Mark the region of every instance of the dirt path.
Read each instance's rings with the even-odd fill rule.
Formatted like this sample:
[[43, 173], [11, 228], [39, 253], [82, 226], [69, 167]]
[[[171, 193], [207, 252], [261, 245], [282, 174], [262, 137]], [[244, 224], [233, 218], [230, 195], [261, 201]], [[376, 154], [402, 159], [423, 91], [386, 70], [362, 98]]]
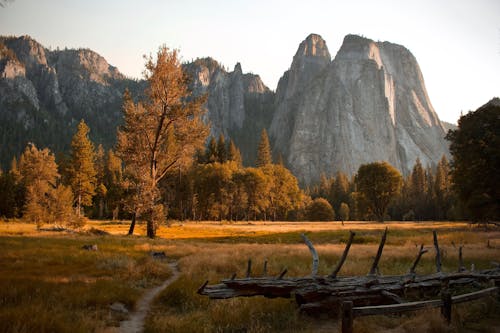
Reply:
[[147, 314], [150, 308], [152, 302], [156, 296], [173, 282], [179, 278], [180, 274], [176, 263], [170, 263], [168, 264], [172, 271], [172, 276], [166, 280], [159, 286], [151, 289], [146, 292], [138, 301], [135, 311], [131, 312], [128, 320], [120, 322], [119, 332], [124, 333], [135, 333], [142, 332], [144, 328], [144, 322]]

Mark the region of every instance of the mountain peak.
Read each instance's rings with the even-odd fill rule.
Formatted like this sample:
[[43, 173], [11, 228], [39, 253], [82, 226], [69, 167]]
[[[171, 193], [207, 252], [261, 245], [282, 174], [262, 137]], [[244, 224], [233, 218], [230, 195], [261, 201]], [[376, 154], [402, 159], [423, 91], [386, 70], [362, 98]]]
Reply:
[[305, 40], [301, 42], [297, 51], [295, 57], [314, 57], [323, 58], [329, 62], [331, 58], [328, 48], [324, 39], [320, 35], [316, 34], [310, 34]]

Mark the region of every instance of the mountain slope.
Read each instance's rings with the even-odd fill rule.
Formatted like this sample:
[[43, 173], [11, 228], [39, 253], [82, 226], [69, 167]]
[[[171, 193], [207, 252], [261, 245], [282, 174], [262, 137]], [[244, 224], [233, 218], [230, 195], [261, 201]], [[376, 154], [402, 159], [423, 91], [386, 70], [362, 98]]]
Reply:
[[76, 125], [83, 118], [91, 128], [91, 136], [94, 141], [109, 146], [115, 141], [115, 128], [122, 120], [121, 107], [122, 96], [126, 87], [137, 94], [142, 83], [128, 79], [96, 53], [88, 49], [68, 50], [49, 50], [28, 36], [21, 37], [0, 37], [0, 121], [0, 135], [3, 143], [0, 148], [1, 164], [5, 168], [12, 157], [19, 154], [28, 142], [33, 142], [40, 146], [46, 146], [57, 152], [67, 150]]

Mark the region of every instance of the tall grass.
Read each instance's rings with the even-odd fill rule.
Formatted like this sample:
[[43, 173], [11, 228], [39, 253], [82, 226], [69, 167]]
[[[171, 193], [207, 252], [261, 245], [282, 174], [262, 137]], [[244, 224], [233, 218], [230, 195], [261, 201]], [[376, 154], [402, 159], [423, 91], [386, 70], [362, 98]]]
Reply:
[[[0, 332], [91, 332], [107, 326], [116, 326], [124, 315], [110, 311], [109, 305], [115, 302], [121, 302], [129, 309], [133, 309], [136, 300], [142, 293], [144, 288], [158, 283], [169, 276], [170, 272], [165, 264], [153, 261], [147, 252], [134, 249], [137, 241], [113, 237], [89, 237], [69, 236], [47, 237], [16, 237], [2, 236], [0, 242]], [[98, 251], [87, 251], [82, 249], [83, 244], [98, 244]]]
[[[268, 275], [277, 276], [285, 266], [288, 270], [287, 276], [305, 276], [310, 274], [312, 262], [310, 253], [299, 236], [304, 231], [315, 245], [320, 257], [319, 274], [329, 274], [341, 255], [351, 229], [358, 232], [340, 276], [364, 275], [368, 273], [384, 227], [390, 226], [387, 241], [379, 266], [383, 275], [405, 274], [409, 269], [422, 242], [428, 249], [417, 269], [418, 274], [433, 273], [435, 269], [432, 230], [437, 229], [442, 250], [444, 271], [455, 271], [458, 267], [458, 246], [464, 244], [464, 260], [467, 267], [474, 263], [476, 269], [488, 268], [491, 261], [498, 261], [500, 257], [500, 232], [469, 229], [465, 224], [441, 223], [388, 223], [384, 224], [350, 223], [274, 223], [175, 223], [170, 227], [162, 226], [158, 232], [162, 239], [149, 240], [141, 236], [127, 236], [128, 222], [91, 222], [89, 226], [111, 232], [112, 236], [99, 236], [36, 231], [35, 225], [0, 222], [0, 332], [92, 332], [105, 330], [118, 324], [126, 315], [112, 312], [108, 305], [121, 301], [130, 311], [145, 289], [158, 284], [170, 275], [167, 264], [150, 258], [150, 251], [164, 251], [169, 259], [178, 261], [181, 277], [160, 295], [147, 318], [146, 332], [338, 332], [339, 324], [336, 318], [313, 318], [300, 314], [293, 299], [267, 299], [262, 297], [242, 298], [214, 301], [195, 293], [207, 278], [213, 284], [236, 273], [240, 278], [246, 274], [247, 260], [252, 259], [252, 276], [262, 276], [264, 260], [268, 260]], [[500, 326], [498, 301], [482, 301], [454, 306], [452, 326], [446, 326], [440, 318], [439, 310], [429, 310], [398, 316], [366, 317], [355, 320], [355, 332], [466, 332], [493, 331]], [[97, 244], [99, 250], [94, 252], [80, 249], [85, 244]], [[144, 227], [140, 224], [137, 229], [139, 235], [145, 235]]]

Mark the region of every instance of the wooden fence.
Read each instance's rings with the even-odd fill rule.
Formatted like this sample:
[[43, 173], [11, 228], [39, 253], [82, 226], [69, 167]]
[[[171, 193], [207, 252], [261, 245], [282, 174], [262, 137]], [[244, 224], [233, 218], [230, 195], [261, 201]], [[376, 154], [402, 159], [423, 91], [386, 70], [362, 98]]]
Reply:
[[441, 299], [416, 302], [412, 302], [390, 305], [375, 306], [357, 307], [353, 307], [353, 301], [344, 301], [342, 304], [342, 333], [353, 333], [353, 322], [356, 317], [375, 315], [383, 315], [413, 311], [429, 308], [441, 307], [441, 312], [447, 323], [451, 323], [451, 312], [452, 304], [456, 304], [470, 301], [493, 295], [498, 295], [499, 287], [492, 287], [475, 292], [452, 297], [448, 290], [443, 290]]

